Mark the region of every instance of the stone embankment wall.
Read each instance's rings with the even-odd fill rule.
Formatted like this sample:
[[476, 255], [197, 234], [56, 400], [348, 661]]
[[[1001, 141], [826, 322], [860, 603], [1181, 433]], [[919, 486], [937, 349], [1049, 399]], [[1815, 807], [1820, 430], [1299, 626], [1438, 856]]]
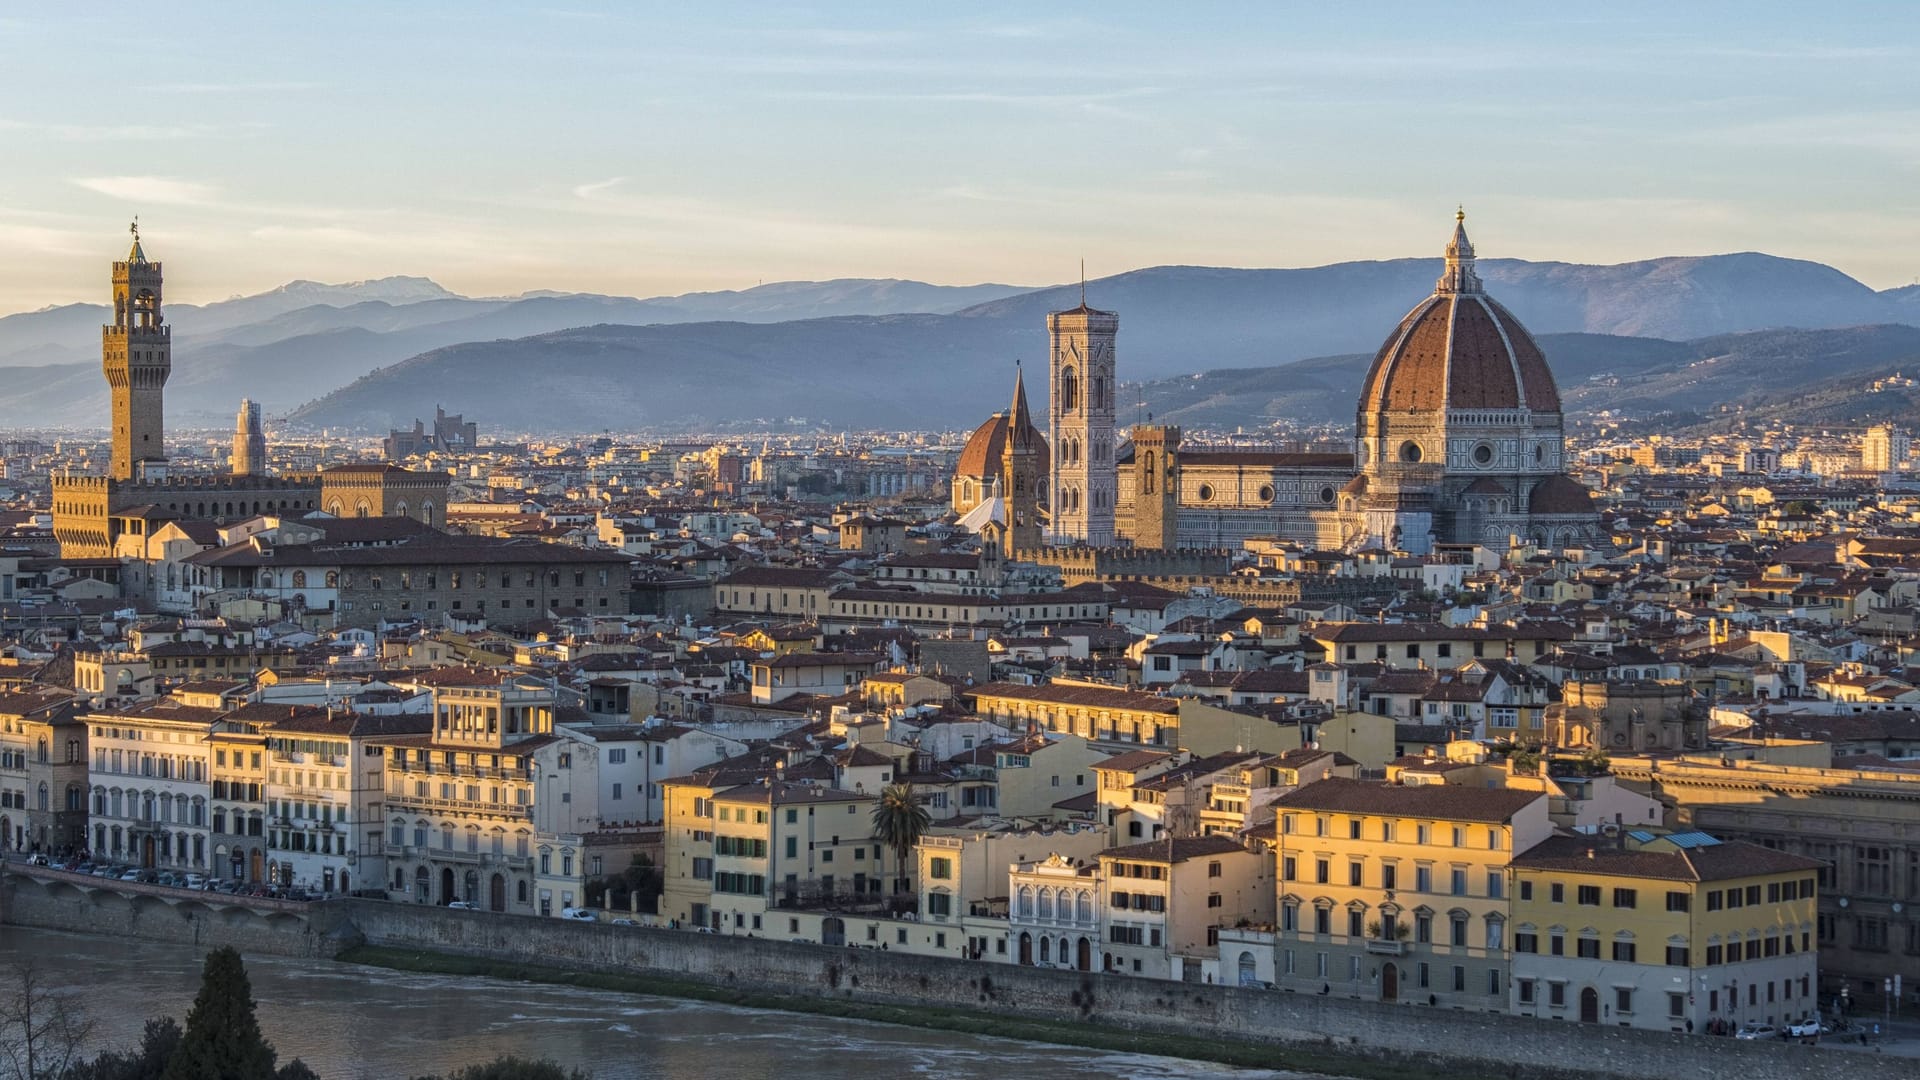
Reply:
[[372, 944], [543, 965], [671, 977], [766, 993], [943, 1007], [1086, 1023], [1169, 1035], [1293, 1046], [1366, 1060], [1427, 1066], [1454, 1075], [1527, 1078], [1660, 1078], [1666, 1080], [1819, 1080], [1843, 1073], [1851, 1080], [1913, 1080], [1913, 1061], [1775, 1042], [1751, 1042], [1354, 1001], [1294, 993], [1178, 983], [747, 938], [475, 913], [373, 901], [337, 901], [322, 905]]
[[351, 926], [342, 923], [349, 913], [336, 903], [305, 904], [228, 896], [125, 882], [114, 882], [39, 868], [8, 867], [0, 881], [0, 921], [8, 925], [212, 947], [230, 945], [243, 952], [326, 959], [359, 942]]

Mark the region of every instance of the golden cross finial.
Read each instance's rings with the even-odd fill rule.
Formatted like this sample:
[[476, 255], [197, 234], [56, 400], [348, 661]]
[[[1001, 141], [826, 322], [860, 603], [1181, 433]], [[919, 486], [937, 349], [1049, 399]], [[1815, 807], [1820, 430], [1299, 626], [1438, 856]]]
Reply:
[[1456, 221], [1458, 223], [1463, 223], [1465, 217], [1463, 204], [1457, 204]]

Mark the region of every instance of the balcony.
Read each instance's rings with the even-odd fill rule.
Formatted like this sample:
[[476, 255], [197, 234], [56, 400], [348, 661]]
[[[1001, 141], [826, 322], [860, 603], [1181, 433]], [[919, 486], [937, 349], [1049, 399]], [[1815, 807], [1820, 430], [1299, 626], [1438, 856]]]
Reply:
[[533, 806], [432, 797], [416, 796], [388, 792], [386, 796], [386, 809], [391, 812], [429, 811], [472, 816], [494, 817], [515, 820], [532, 820]]
[[1365, 951], [1370, 954], [1393, 956], [1404, 956], [1407, 951], [1407, 942], [1396, 940], [1369, 938], [1365, 942]]

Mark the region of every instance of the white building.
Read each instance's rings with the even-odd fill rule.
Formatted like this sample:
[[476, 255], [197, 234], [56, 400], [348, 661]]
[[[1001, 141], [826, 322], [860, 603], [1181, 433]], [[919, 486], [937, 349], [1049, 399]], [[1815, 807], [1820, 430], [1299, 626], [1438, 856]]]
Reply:
[[169, 698], [87, 715], [92, 762], [89, 774], [92, 799], [91, 839], [94, 856], [116, 859], [147, 867], [207, 872], [211, 862], [209, 736], [222, 716], [221, 710], [183, 705]]

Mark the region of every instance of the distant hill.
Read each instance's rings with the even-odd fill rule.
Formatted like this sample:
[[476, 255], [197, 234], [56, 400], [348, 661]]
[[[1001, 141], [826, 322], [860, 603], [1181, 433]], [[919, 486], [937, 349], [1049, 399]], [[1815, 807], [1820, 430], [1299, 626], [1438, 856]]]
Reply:
[[[1029, 328], [964, 315], [825, 319], [763, 327], [736, 323], [654, 327], [595, 327], [512, 341], [452, 346], [373, 373], [293, 413], [295, 424], [377, 430], [443, 403], [471, 412], [475, 398], [512, 396], [513, 430], [696, 429], [763, 423], [847, 427], [966, 427], [1005, 407], [1012, 374], [1001, 357], [1032, 336]], [[1920, 372], [1920, 330], [1900, 325], [1817, 331], [1759, 331], [1684, 341], [1587, 334], [1539, 336], [1571, 411], [1710, 410], [1721, 402], [1793, 394], [1838, 372], [1874, 370], [1905, 359]], [[1347, 353], [1280, 365], [1223, 368], [1122, 386], [1121, 421], [1131, 423], [1141, 402], [1159, 421], [1216, 428], [1255, 427], [1283, 418], [1305, 423], [1350, 422], [1371, 353]], [[1033, 406], [1044, 407], [1044, 384], [1028, 380]]]
[[374, 372], [290, 415], [293, 424], [378, 430], [415, 415], [419, 400], [464, 409], [463, 402], [486, 400], [506, 430], [584, 431], [654, 427], [698, 429], [763, 421], [774, 425], [942, 427], [1007, 406], [1014, 375], [1011, 363], [981, 358], [1013, 356], [1024, 328], [932, 314], [806, 320], [768, 326], [743, 323], [588, 327], [516, 340], [452, 345]]
[[[1640, 417], [1656, 413], [1709, 414], [1728, 404], [1754, 415], [1815, 416], [1843, 423], [1862, 417], [1885, 419], [1899, 398], [1871, 392], [1871, 380], [1900, 370], [1920, 376], [1920, 330], [1899, 324], [1813, 331], [1783, 330], [1712, 336], [1687, 342], [1588, 334], [1538, 335], [1570, 413], [1617, 412]], [[1305, 423], [1351, 422], [1372, 353], [1319, 357], [1286, 366], [1218, 370], [1150, 382], [1125, 390], [1130, 399], [1140, 399], [1159, 422], [1211, 428], [1252, 427], [1282, 417]]]
[[[1012, 360], [1045, 361], [1045, 313], [1079, 303], [1078, 286], [1031, 290], [1005, 285], [950, 287], [895, 280], [780, 282], [745, 290], [645, 299], [547, 292], [504, 298], [457, 297], [424, 278], [394, 278], [334, 286], [299, 281], [262, 296], [170, 309], [177, 335], [168, 414], [175, 425], [226, 424], [240, 396], [254, 397], [276, 416], [298, 407], [301, 423], [378, 430], [429, 413], [436, 402], [498, 430], [577, 430], [793, 416], [835, 424], [965, 425], [1002, 406]], [[1812, 377], [1829, 347], [1874, 358], [1897, 345], [1884, 324], [1920, 322], [1920, 286], [1878, 293], [1828, 266], [1753, 252], [1596, 266], [1483, 259], [1478, 265], [1491, 290], [1539, 336], [1555, 339], [1549, 354], [1566, 389], [1586, 394], [1589, 377], [1606, 374], [1615, 390], [1574, 399], [1581, 408], [1636, 407], [1667, 395], [1737, 395], [1780, 372], [1734, 365], [1718, 380], [1674, 366], [1704, 359], [1688, 344], [1724, 334], [1882, 326], [1854, 340], [1781, 337], [1781, 364]], [[1129, 382], [1209, 373], [1168, 408], [1208, 424], [1345, 414], [1365, 359], [1440, 273], [1438, 259], [1406, 259], [1297, 269], [1147, 268], [1089, 283], [1090, 302], [1121, 313], [1120, 373]], [[0, 425], [98, 426], [104, 422], [106, 391], [97, 374], [98, 306], [73, 305], [0, 319], [0, 361], [18, 388], [0, 401]], [[1303, 360], [1278, 382], [1256, 372]], [[909, 404], [895, 416], [873, 404], [894, 396]]]

